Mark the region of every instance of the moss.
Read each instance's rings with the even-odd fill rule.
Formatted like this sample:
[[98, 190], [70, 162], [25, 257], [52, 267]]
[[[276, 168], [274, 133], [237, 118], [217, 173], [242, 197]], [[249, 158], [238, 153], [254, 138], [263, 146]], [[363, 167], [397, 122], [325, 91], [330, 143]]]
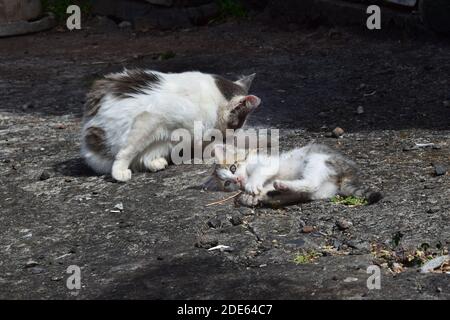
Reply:
[[308, 251], [297, 253], [293, 261], [297, 264], [306, 264], [314, 262], [315, 260], [321, 256], [322, 256], [322, 254], [314, 250], [308, 250]]
[[331, 203], [332, 202], [336, 204], [340, 204], [352, 206], [360, 206], [365, 205], [369, 202], [366, 199], [352, 196], [343, 197], [338, 195], [331, 199]]

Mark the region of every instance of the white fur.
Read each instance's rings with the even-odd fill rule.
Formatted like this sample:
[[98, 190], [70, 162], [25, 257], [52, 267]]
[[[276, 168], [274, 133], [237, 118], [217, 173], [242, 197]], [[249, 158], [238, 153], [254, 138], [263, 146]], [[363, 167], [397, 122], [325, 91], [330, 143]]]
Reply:
[[93, 126], [102, 128], [106, 132], [108, 144], [112, 157], [108, 158], [89, 151], [86, 147], [83, 140], [81, 154], [92, 168], [99, 173], [107, 173], [112, 172], [112, 176], [119, 181], [128, 181], [131, 177], [130, 168], [143, 166], [151, 171], [162, 170], [167, 166], [171, 150], [173, 146], [170, 140], [171, 134], [174, 130], [181, 128], [189, 130], [193, 134], [194, 121], [202, 121], [204, 130], [213, 129], [217, 122], [218, 108], [227, 102], [218, 89], [213, 76], [198, 72], [189, 72], [174, 74], [168, 74], [151, 71], [160, 77], [162, 83], [156, 88], [149, 88], [145, 93], [137, 94], [130, 98], [118, 99], [110, 95], [105, 96], [101, 102], [101, 107], [96, 115], [85, 122], [82, 133], [84, 138], [86, 129]]
[[[310, 152], [308, 145], [307, 147], [295, 149], [277, 156], [269, 156], [262, 154], [251, 153], [243, 162], [238, 163], [237, 168], [235, 173], [231, 175], [229, 170], [223, 168], [218, 170], [217, 175], [221, 178], [237, 184], [248, 194], [256, 196], [265, 194], [276, 189], [281, 190], [287, 190], [298, 193], [309, 193], [312, 200], [329, 198], [335, 195], [338, 191], [338, 187], [335, 182], [329, 178], [336, 173], [325, 163], [331, 156], [325, 153], [320, 153]], [[219, 149], [224, 147], [217, 146], [216, 149], [216, 156], [221, 161], [224, 154]], [[225, 147], [229, 153], [229, 147]]]

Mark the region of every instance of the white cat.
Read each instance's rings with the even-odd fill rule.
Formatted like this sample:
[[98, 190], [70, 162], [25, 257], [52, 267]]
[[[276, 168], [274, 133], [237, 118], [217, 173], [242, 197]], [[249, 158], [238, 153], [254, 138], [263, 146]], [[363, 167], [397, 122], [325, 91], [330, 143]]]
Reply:
[[205, 189], [215, 190], [232, 191], [241, 189], [246, 192], [238, 199], [240, 203], [247, 206], [267, 205], [272, 206], [282, 206], [305, 201], [330, 198], [336, 195], [365, 197], [370, 204], [376, 202], [382, 198], [381, 194], [364, 187], [360, 181], [357, 167], [354, 162], [326, 146], [318, 144], [311, 144], [304, 147], [295, 149], [273, 156], [258, 153], [254, 151], [249, 152], [226, 145], [219, 145], [215, 146], [216, 163], [213, 174], [204, 185]]
[[194, 122], [201, 121], [204, 132], [214, 128], [222, 131], [225, 137], [225, 129], [237, 129], [243, 126], [247, 117], [260, 103], [260, 99], [248, 93], [254, 75], [242, 78], [234, 82], [227, 80], [220, 76], [197, 72], [169, 73], [137, 69], [110, 74], [95, 82], [87, 97], [82, 131], [81, 154], [89, 166], [100, 174], [111, 173], [115, 180], [124, 181], [131, 179], [132, 170], [162, 171], [169, 163], [172, 146], [171, 134], [174, 130], [184, 128], [193, 133]]

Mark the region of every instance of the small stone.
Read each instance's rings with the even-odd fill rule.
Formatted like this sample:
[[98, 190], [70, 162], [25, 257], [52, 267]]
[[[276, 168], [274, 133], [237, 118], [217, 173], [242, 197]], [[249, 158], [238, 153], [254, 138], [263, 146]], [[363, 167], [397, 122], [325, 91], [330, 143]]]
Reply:
[[62, 280], [62, 277], [53, 276], [55, 277], [51, 277], [51, 281], [58, 281]]
[[359, 115], [364, 113], [364, 109], [363, 106], [358, 106], [356, 112], [358, 115]]
[[431, 214], [436, 213], [440, 211], [440, 207], [434, 206], [436, 207], [432, 207], [427, 210], [427, 213]]
[[39, 180], [43, 181], [49, 179], [51, 177], [51, 173], [47, 170], [44, 170], [41, 174], [39, 178]]
[[444, 102], [443, 100], [443, 105], [446, 107], [450, 107], [450, 100], [445, 100]]
[[115, 209], [120, 210], [118, 211], [123, 211], [124, 209], [123, 203], [119, 203], [115, 205], [114, 208]]
[[440, 256], [433, 259], [429, 261], [422, 266], [420, 270], [421, 273], [427, 273], [431, 272], [436, 269], [440, 267], [445, 263], [449, 261], [450, 261], [450, 256], [448, 255], [444, 256]]
[[336, 222], [336, 226], [341, 230], [345, 230], [351, 227], [353, 224], [352, 222], [344, 220], [345, 219], [341, 219]]
[[31, 268], [37, 266], [39, 263], [38, 262], [33, 260], [29, 260], [25, 265], [26, 268]]
[[40, 274], [46, 271], [44, 270], [46, 269], [39, 267], [33, 267], [30, 269], [31, 273], [36, 274]]
[[446, 175], [445, 174], [447, 173], [447, 169], [443, 164], [435, 163], [433, 164], [436, 176]]
[[132, 23], [128, 21], [123, 21], [119, 23], [118, 26], [119, 28], [123, 29], [130, 28], [132, 27]]
[[32, 103], [26, 103], [22, 106], [22, 110], [25, 111], [33, 108], [34, 107]]
[[302, 228], [302, 232], [305, 233], [311, 233], [316, 229], [312, 226], [305, 226]]
[[404, 269], [402, 265], [400, 263], [394, 262], [392, 266], [392, 268], [391, 268], [394, 273], [400, 273], [404, 271]]
[[441, 287], [437, 287], [436, 290], [436, 292], [441, 293], [442, 292], [442, 288]]
[[242, 215], [237, 214], [233, 214], [230, 220], [231, 224], [234, 226], [241, 225], [243, 222], [241, 216]]
[[218, 240], [216, 237], [209, 235], [205, 234], [200, 237], [199, 238], [195, 244], [196, 247], [209, 249], [218, 245]]
[[332, 136], [336, 138], [339, 138], [343, 136], [344, 132], [343, 128], [337, 127], [332, 131]]
[[343, 281], [347, 283], [354, 282], [358, 281], [358, 278], [350, 277], [348, 277], [343, 280]]
[[210, 219], [209, 219], [207, 223], [210, 228], [217, 228], [221, 227], [222, 224], [220, 219], [216, 218], [212, 218]]

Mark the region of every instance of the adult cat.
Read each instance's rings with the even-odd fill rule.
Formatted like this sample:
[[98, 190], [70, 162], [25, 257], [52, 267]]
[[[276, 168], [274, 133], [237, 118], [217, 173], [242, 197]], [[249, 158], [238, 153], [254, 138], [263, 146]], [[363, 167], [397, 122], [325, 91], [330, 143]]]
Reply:
[[200, 121], [204, 133], [213, 128], [221, 130], [225, 136], [225, 129], [237, 129], [243, 126], [248, 116], [260, 103], [260, 98], [248, 94], [254, 75], [242, 78], [234, 82], [217, 75], [206, 74], [200, 72], [164, 73], [148, 70], [136, 69], [110, 74], [95, 82], [87, 97], [84, 115], [81, 143], [81, 155], [92, 169], [101, 174], [111, 173], [113, 178], [119, 181], [127, 181], [131, 179], [132, 171], [145, 170], [154, 171], [163, 170], [168, 165], [172, 148], [171, 133], [177, 129], [186, 129], [193, 133], [194, 123]]

